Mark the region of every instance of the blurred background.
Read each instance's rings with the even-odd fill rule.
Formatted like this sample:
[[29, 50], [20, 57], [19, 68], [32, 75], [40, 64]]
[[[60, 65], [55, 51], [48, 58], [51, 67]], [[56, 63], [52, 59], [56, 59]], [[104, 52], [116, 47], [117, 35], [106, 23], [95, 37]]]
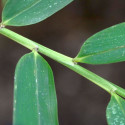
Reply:
[[[124, 22], [125, 18], [125, 0], [75, 0], [71, 4], [66, 7], [49, 18], [40, 23], [31, 26], [21, 27], [6, 27], [18, 33], [52, 49], [71, 57], [75, 57], [84, 41], [89, 37], [95, 33], [103, 29], [119, 23]], [[109, 94], [91, 82], [82, 77], [77, 74], [54, 61], [44, 56], [44, 58], [48, 61], [52, 68], [54, 73], [56, 87], [58, 100], [59, 119], [60, 125], [107, 125], [106, 121], [105, 112], [106, 107], [110, 99]], [[18, 60], [26, 53], [30, 52], [29, 50], [16, 43], [11, 40], [0, 35], [0, 125], [12, 125], [12, 113], [13, 95], [13, 91], [14, 71]], [[90, 70], [108, 80], [121, 86], [125, 88], [125, 76], [124, 78], [125, 70], [125, 62], [120, 62], [122, 63], [103, 65], [90, 65], [82, 64], [82, 66]], [[2, 10], [2, 6], [0, 12], [0, 14]]]

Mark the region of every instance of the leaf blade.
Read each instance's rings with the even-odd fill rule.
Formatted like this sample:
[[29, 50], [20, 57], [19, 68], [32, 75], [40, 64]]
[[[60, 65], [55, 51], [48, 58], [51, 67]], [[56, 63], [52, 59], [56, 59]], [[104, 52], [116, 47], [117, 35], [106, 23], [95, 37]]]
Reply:
[[111, 97], [111, 99], [108, 105], [106, 110], [106, 114], [107, 120], [109, 125], [125, 125], [125, 100], [119, 96], [115, 94], [114, 93]]
[[21, 124], [24, 125], [39, 125], [43, 124], [44, 125], [48, 125], [52, 124], [54, 125], [58, 125], [57, 105], [56, 95], [54, 83], [53, 74], [51, 69], [47, 62], [39, 55], [36, 53], [31, 53], [23, 56], [18, 63], [16, 68], [15, 77], [14, 97], [14, 104], [13, 123], [15, 125]]
[[125, 23], [122, 23], [103, 30], [97, 33], [91, 37], [87, 39], [81, 48], [79, 53], [78, 54], [75, 58], [74, 60], [77, 62], [92, 64], [105, 64], [114, 63], [118, 62], [125, 61]]
[[67, 5], [74, 0], [50, 0], [20, 0], [22, 1], [14, 0], [8, 0], [8, 1], [2, 13], [2, 23], [5, 25], [18, 26], [22, 26], [34, 24], [39, 22], [47, 18], [55, 13]]

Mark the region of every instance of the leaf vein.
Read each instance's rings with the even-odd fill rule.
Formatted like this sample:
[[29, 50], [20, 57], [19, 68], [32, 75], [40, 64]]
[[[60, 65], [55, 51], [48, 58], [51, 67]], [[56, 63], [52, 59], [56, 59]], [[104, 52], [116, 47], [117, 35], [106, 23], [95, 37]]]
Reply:
[[[90, 57], [90, 56], [95, 56], [95, 55], [103, 54], [111, 51], [114, 51], [122, 48], [125, 48], [125, 45], [124, 46], [116, 47], [116, 48], [108, 49], [109, 50], [101, 51], [101, 52], [97, 52], [98, 53], [88, 54], [89, 55], [83, 56], [83, 57], [78, 57], [79, 59], [84, 59], [84, 58]], [[76, 58], [77, 58], [77, 57]]]
[[40, 2], [42, 0], [38, 0], [36, 1], [30, 5], [28, 6], [30, 7], [26, 7], [26, 8], [22, 10], [11, 18], [7, 20], [4, 22], [3, 23], [3, 24], [7, 24], [8, 22], [12, 20], [26, 11], [30, 9]]

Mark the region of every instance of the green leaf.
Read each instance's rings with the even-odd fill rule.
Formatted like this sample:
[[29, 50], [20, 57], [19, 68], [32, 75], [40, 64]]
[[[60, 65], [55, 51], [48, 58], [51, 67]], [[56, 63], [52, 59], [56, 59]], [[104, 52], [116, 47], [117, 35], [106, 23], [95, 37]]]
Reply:
[[115, 94], [114, 93], [111, 97], [111, 99], [107, 107], [106, 113], [107, 119], [109, 125], [125, 125], [125, 100], [119, 96]]
[[77, 62], [92, 64], [103, 64], [114, 63], [118, 62], [125, 61], [125, 23], [121, 23], [121, 24], [116, 25], [106, 29], [102, 31], [97, 33], [91, 37], [87, 39], [81, 48], [80, 52], [78, 54], [75, 58], [74, 61]]
[[55, 89], [53, 75], [52, 71], [48, 63], [39, 55], [35, 52], [34, 54], [32, 51], [32, 53], [24, 55], [17, 64], [15, 74], [14, 96], [14, 106], [13, 121], [13, 125], [58, 125], [57, 106], [56, 94]]
[[74, 0], [8, 0], [8, 1], [2, 13], [2, 22], [4, 25], [19, 26], [23, 26], [37, 23], [47, 18], [61, 9], [67, 5]]

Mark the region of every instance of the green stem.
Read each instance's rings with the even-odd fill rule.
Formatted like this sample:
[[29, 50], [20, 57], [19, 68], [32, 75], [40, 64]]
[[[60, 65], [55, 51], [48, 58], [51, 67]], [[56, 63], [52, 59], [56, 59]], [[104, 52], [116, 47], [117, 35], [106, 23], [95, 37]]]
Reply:
[[113, 91], [114, 91], [118, 94], [123, 97], [125, 97], [125, 89], [122, 88], [104, 79], [88, 70], [82, 67], [77, 64], [76, 65], [73, 61], [73, 58], [66, 56], [50, 49], [37, 43], [22, 36], [12, 31], [5, 28], [1, 28], [0, 31], [1, 34], [11, 39], [27, 48], [31, 50], [36, 49], [41, 53], [45, 55], [62, 64], [72, 70], [84, 77], [91, 81], [105, 90], [110, 93]]

